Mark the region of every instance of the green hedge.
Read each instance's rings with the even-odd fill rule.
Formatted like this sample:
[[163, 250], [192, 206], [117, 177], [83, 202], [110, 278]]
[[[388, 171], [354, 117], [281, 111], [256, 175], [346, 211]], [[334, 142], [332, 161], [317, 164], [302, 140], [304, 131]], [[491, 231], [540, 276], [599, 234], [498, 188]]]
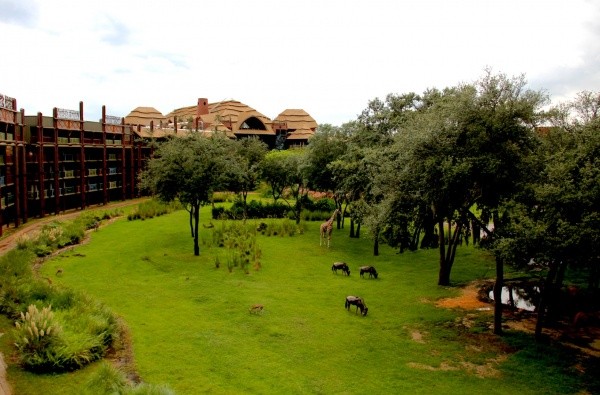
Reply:
[[[289, 209], [288, 205], [284, 203], [264, 203], [261, 201], [252, 200], [247, 205], [247, 219], [284, 218], [290, 218]], [[336, 207], [333, 200], [326, 198], [313, 201], [309, 198], [305, 198], [303, 204], [304, 209], [302, 215], [304, 220], [311, 221], [317, 221], [329, 219]], [[212, 210], [212, 219], [243, 219], [243, 204], [240, 200], [236, 200], [228, 210], [223, 207], [214, 207]]]

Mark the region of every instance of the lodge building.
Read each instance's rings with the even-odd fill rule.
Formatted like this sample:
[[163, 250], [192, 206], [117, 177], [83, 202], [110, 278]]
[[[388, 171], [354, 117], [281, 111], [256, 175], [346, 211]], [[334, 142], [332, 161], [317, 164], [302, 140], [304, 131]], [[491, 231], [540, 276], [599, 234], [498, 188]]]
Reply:
[[220, 132], [233, 139], [256, 136], [272, 148], [287, 148], [306, 144], [318, 125], [304, 110], [286, 110], [272, 120], [247, 105], [233, 100], [209, 104], [207, 99], [198, 99], [197, 105], [174, 110], [165, 116], [151, 107], [138, 107], [125, 117], [106, 115], [106, 106], [102, 106], [102, 117], [98, 122], [84, 121], [84, 107], [81, 101], [78, 110], [54, 108], [52, 116], [26, 115], [23, 109], [17, 110], [17, 99], [0, 94], [0, 237], [5, 228], [12, 226], [17, 227], [29, 219], [133, 198], [141, 196], [136, 179], [153, 153], [153, 142], [193, 133], [209, 136]]

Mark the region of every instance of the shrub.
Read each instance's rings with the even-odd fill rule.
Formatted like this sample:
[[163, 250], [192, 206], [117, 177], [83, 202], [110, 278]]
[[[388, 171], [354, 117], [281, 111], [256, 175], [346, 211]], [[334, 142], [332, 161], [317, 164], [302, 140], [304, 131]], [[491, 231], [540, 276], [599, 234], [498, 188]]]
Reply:
[[230, 202], [234, 201], [235, 195], [234, 193], [230, 192], [214, 192], [212, 198], [212, 202], [215, 203], [219, 203]]
[[146, 383], [134, 384], [128, 382], [125, 373], [108, 363], [103, 362], [95, 374], [91, 377], [86, 386], [86, 390], [85, 394], [92, 395], [110, 395], [114, 394], [131, 395], [174, 395], [174, 392], [166, 386], [162, 385], [154, 385]]
[[[273, 218], [284, 218], [286, 215], [289, 208], [286, 204], [280, 203], [269, 203], [265, 204], [260, 201], [252, 200], [247, 205], [247, 218], [250, 219]], [[224, 207], [215, 207], [212, 211], [212, 219], [242, 219], [244, 211], [242, 202], [237, 199], [227, 211]]]
[[330, 217], [332, 212], [337, 208], [335, 203], [333, 199], [327, 198], [321, 198], [323, 199], [316, 200], [313, 205], [313, 211], [324, 211], [330, 214], [328, 218]]
[[[14, 336], [21, 364], [26, 368], [33, 371], [62, 371], [75, 369], [102, 357], [117, 335], [118, 328], [116, 317], [108, 308], [84, 294], [66, 289], [58, 289], [44, 280], [35, 279], [31, 266], [35, 256], [28, 250], [15, 249], [0, 258], [0, 311], [17, 320]], [[55, 306], [54, 312], [49, 306]]]
[[16, 327], [13, 333], [16, 347], [19, 353], [20, 361], [23, 366], [31, 370], [43, 370], [51, 368], [56, 365], [60, 364], [60, 352], [63, 345], [61, 336], [62, 330], [61, 326], [56, 322], [50, 306], [44, 307], [40, 312], [35, 305], [30, 305], [25, 314], [21, 313], [21, 319], [15, 323]]
[[145, 201], [139, 204], [136, 209], [131, 212], [128, 216], [128, 220], [134, 220], [139, 219], [143, 220], [152, 218], [156, 216], [160, 216], [180, 209], [182, 208], [181, 204], [177, 201], [169, 202], [162, 202], [153, 198], [152, 200]]
[[107, 362], [103, 362], [100, 367], [87, 383], [86, 386], [86, 393], [92, 395], [92, 394], [97, 395], [122, 394], [124, 393], [127, 386], [127, 381], [125, 373], [119, 370]]

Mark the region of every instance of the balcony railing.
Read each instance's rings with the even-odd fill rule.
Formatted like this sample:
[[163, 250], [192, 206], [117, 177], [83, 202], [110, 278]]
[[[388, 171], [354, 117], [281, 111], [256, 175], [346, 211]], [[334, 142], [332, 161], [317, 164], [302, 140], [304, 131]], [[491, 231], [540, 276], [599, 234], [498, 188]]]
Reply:
[[116, 181], [110, 181], [109, 184], [109, 189], [114, 189], [119, 187], [118, 182]]
[[64, 195], [68, 195], [73, 194], [77, 192], [77, 190], [75, 186], [67, 186], [63, 188], [60, 188], [60, 192], [61, 196]]
[[109, 175], [113, 175], [117, 174], [117, 168], [115, 167], [110, 167], [112, 168], [108, 168], [108, 173]]

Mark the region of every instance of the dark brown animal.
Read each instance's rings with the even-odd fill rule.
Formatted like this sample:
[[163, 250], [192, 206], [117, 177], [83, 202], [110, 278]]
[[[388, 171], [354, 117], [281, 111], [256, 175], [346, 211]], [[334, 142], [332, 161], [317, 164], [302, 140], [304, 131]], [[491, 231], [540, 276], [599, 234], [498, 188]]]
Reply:
[[334, 262], [331, 268], [332, 272], [334, 272], [336, 273], [336, 275], [338, 270], [342, 270], [343, 273], [349, 276], [350, 274], [350, 270], [348, 266], [345, 262]]
[[350, 306], [352, 305], [356, 306], [355, 314], [358, 310], [359, 308], [361, 311], [361, 315], [366, 317], [368, 310], [368, 309], [365, 304], [363, 299], [361, 297], [353, 296], [346, 296], [345, 306], [347, 310], [350, 310]]
[[365, 273], [369, 273], [369, 277], [372, 278], [374, 277], [376, 279], [378, 278], [378, 274], [376, 270], [373, 266], [361, 266], [360, 269], [360, 276], [363, 277]]

